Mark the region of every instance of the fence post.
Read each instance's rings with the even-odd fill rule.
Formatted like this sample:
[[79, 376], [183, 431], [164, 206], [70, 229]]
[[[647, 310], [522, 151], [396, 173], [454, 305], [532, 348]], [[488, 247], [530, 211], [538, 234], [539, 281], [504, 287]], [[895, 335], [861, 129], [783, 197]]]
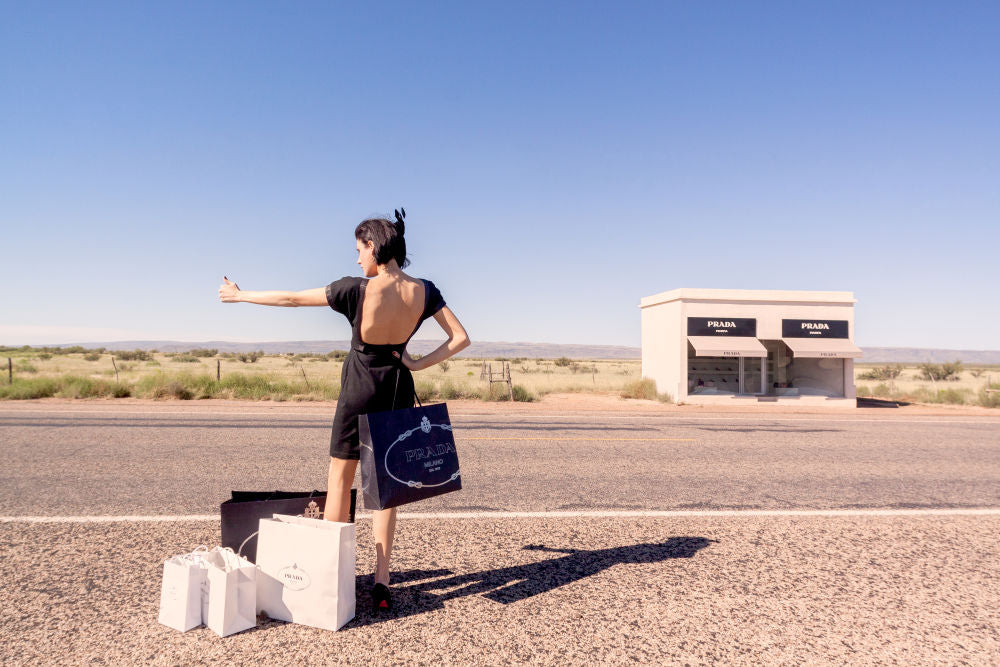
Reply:
[[217, 381], [221, 381], [221, 360], [217, 359]]
[[119, 382], [119, 376], [117, 366], [115, 362], [114, 356], [111, 357], [116, 377], [116, 383]]
[[12, 385], [13, 378], [12, 373], [12, 361], [10, 357], [8, 357], [8, 366], [9, 380], [9, 384]]

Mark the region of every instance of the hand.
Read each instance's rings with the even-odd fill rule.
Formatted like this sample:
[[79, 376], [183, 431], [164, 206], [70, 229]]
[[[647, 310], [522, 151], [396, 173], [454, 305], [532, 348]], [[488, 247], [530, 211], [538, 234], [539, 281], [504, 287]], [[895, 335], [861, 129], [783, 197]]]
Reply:
[[417, 365], [419, 364], [418, 360], [413, 359], [404, 349], [402, 356], [402, 362], [405, 367], [411, 371], [416, 371], [422, 369]]
[[219, 298], [221, 302], [228, 303], [232, 303], [240, 301], [239, 294], [239, 286], [224, 276], [224, 284], [219, 287]]

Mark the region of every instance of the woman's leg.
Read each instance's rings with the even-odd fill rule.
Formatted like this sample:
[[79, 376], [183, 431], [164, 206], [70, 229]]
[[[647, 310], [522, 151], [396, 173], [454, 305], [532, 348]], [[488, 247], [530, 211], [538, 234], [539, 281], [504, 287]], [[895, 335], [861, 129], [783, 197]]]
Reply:
[[373, 529], [376, 546], [376, 570], [374, 576], [375, 583], [389, 584], [389, 569], [396, 519], [396, 507], [390, 509], [375, 511], [373, 519]]
[[354, 460], [341, 459], [331, 456], [328, 479], [328, 488], [324, 516], [326, 520], [345, 523], [349, 521], [350, 501], [350, 492], [358, 462]]

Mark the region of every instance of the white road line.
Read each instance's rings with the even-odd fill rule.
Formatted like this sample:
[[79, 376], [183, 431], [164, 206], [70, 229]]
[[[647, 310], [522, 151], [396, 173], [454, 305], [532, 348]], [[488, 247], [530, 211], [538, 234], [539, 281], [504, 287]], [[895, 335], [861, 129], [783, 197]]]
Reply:
[[[427, 512], [399, 513], [398, 518], [404, 520], [543, 518], [559, 519], [574, 518], [671, 518], [694, 517], [782, 517], [793, 516], [816, 517], [897, 517], [920, 516], [1000, 516], [1000, 508], [933, 508], [911, 509], [871, 509], [785, 510], [715, 510], [583, 511], [559, 511]], [[220, 521], [220, 515], [104, 515], [82, 516], [0, 516], [0, 523], [50, 523], [189, 522]], [[358, 512], [357, 519], [371, 519], [371, 512]]]
[[[1000, 425], [1000, 421], [989, 421], [987, 417], [972, 419], [951, 418], [947, 419], [925, 419], [917, 415], [904, 419], [886, 418], [838, 418], [838, 413], [814, 417], [794, 417], [763, 414], [746, 417], [740, 416], [725, 416], [719, 417], [645, 414], [595, 414], [591, 412], [565, 412], [567, 413], [517, 415], [518, 418], [545, 419], [591, 416], [595, 419], [648, 419], [664, 421], [744, 421], [748, 422], [771, 421], [793, 421], [839, 423], [932, 423], [955, 424]], [[178, 416], [188, 418], [200, 416], [225, 416], [236, 418], [251, 416], [265, 416], [275, 418], [317, 417], [317, 421], [329, 421], [333, 413], [318, 415], [314, 412], [238, 412], [234, 407], [233, 411], [126, 411], [29, 409], [0, 411], [0, 416], [16, 415], [27, 413], [53, 413], [95, 415], [143, 415]], [[454, 413], [452, 417], [458, 417], [455, 423], [460, 423], [464, 417], [496, 417], [507, 426], [515, 426], [519, 423], [531, 424], [531, 422], [510, 421], [512, 415], [493, 413]]]

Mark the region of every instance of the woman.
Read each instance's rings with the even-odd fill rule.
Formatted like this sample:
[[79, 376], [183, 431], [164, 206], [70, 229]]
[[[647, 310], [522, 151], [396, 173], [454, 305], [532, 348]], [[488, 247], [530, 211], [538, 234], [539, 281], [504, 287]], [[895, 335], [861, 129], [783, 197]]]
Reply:
[[[404, 235], [404, 212], [396, 212], [396, 223], [380, 217], [364, 220], [355, 229], [358, 260], [365, 278], [344, 277], [326, 286], [297, 292], [279, 291], [243, 291], [226, 277], [219, 289], [220, 300], [227, 303], [244, 302], [275, 306], [328, 306], [346, 316], [352, 325], [351, 349], [343, 364], [340, 394], [333, 423], [325, 519], [346, 523], [349, 513], [350, 491], [359, 459], [358, 415], [413, 406], [415, 385], [410, 371], [425, 369], [450, 357], [469, 345], [467, 333], [431, 281], [413, 278], [400, 270], [408, 265]], [[396, 509], [374, 511], [373, 531], [376, 545], [376, 567], [372, 595], [374, 608], [392, 609], [392, 602], [389, 588], [389, 566], [395, 526]], [[415, 360], [405, 350], [407, 343], [423, 321], [432, 315], [449, 339], [428, 355]]]

